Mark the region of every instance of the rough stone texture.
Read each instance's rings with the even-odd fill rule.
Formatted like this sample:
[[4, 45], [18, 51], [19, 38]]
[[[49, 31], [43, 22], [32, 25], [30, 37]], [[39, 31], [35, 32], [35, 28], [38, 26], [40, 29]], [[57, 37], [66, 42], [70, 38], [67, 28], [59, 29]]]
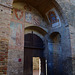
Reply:
[[74, 19], [75, 21], [75, 12], [74, 14], [75, 10], [75, 1], [73, 0], [57, 0], [55, 1], [59, 4], [63, 11], [65, 16], [66, 16], [66, 20], [67, 20], [69, 25], [71, 25], [75, 27], [74, 23], [75, 23]]
[[[69, 38], [71, 42], [71, 48], [72, 52], [71, 50], [72, 56], [73, 59], [75, 58], [75, 12], [74, 14], [75, 10], [75, 1], [73, 0], [56, 0], [56, 2], [60, 5], [61, 9], [62, 7], [63, 13], [62, 13], [64, 17], [65, 14], [66, 17], [65, 18], [67, 21], [66, 25], [69, 25], [69, 31], [70, 37]], [[72, 65], [73, 69], [73, 75], [75, 75], [75, 70], [74, 66], [75, 68], [74, 61], [74, 60], [72, 60], [73, 62], [73, 67]]]
[[7, 73], [7, 64], [8, 52], [8, 48], [9, 36], [10, 30], [9, 32], [10, 28], [10, 23], [11, 13], [11, 9], [0, 5], [0, 75], [6, 75]]
[[75, 59], [74, 57], [72, 61], [73, 67], [73, 75], [75, 75]]
[[[73, 53], [71, 52], [70, 39], [69, 38], [71, 37], [69, 36], [69, 27], [67, 27], [65, 28], [64, 24], [62, 24], [62, 27], [56, 29], [51, 29], [51, 31], [49, 33], [51, 35], [51, 33], [53, 33], [53, 32], [59, 32], [61, 36], [61, 49], [62, 49], [62, 53], [61, 54], [62, 54], [61, 59], [62, 60], [62, 69], [63, 69], [63, 72], [61, 73], [62, 75], [72, 75], [72, 59], [71, 59], [72, 56], [71, 54]], [[49, 58], [50, 54], [48, 55], [48, 60], [50, 57]], [[48, 63], [52, 63], [48, 61]], [[67, 42], [65, 42], [66, 40]], [[50, 74], [50, 73], [47, 73]], [[51, 51], [52, 51], [52, 50]], [[51, 52], [52, 53], [52, 52]], [[57, 53], [56, 54], [57, 54]], [[60, 58], [60, 57], [59, 58]], [[49, 65], [50, 66], [50, 65]]]
[[12, 6], [13, 0], [0, 0], [0, 4], [5, 5], [3, 6], [11, 7]]
[[5, 42], [5, 40], [1, 41], [3, 40], [0, 40], [0, 74], [4, 74], [5, 75], [7, 72], [7, 60], [8, 48], [8, 42]]
[[72, 59], [73, 63], [73, 75], [75, 75], [75, 27], [71, 26], [70, 27], [70, 33], [71, 45], [72, 55], [73, 61]]
[[[22, 75], [23, 73], [23, 59], [24, 61], [23, 55], [24, 51], [22, 50], [17, 50], [13, 49], [15, 50], [9, 50], [8, 57], [9, 57], [8, 62], [8, 66], [7, 75]], [[21, 60], [20, 61], [20, 59], [21, 59]]]

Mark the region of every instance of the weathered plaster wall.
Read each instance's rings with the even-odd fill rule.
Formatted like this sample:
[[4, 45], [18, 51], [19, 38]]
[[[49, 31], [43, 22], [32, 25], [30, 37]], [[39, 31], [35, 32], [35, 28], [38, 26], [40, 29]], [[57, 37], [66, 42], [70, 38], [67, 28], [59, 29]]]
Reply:
[[[23, 53], [24, 53], [24, 26], [23, 26], [24, 25], [23, 22], [25, 21], [23, 20], [23, 13], [21, 17], [19, 17], [17, 16], [17, 12], [16, 12], [17, 10], [14, 9], [12, 14], [11, 22], [10, 22], [10, 38], [9, 38], [9, 50], [8, 50], [8, 70], [7, 70], [7, 73], [8, 75], [22, 74], [23, 73]], [[15, 12], [14, 12], [15, 11]], [[21, 12], [21, 11], [20, 12]]]
[[[32, 26], [37, 26], [42, 27], [46, 29], [48, 28], [46, 26], [47, 24], [40, 14], [39, 13], [38, 11], [31, 7], [29, 8], [25, 5], [27, 4], [19, 3], [15, 3], [17, 4], [13, 4], [14, 9], [11, 11], [13, 11], [11, 20], [10, 25], [10, 36], [9, 43], [8, 58], [8, 68], [7, 72], [8, 70], [7, 74], [10, 75], [22, 75], [23, 73], [24, 58], [24, 33], [25, 33], [25, 34], [29, 32], [30, 31], [26, 32], [24, 32], [25, 27], [26, 28]], [[38, 35], [39, 34], [35, 32], [38, 32], [34, 29], [31, 29], [32, 31]], [[41, 36], [43, 36], [42, 34]]]

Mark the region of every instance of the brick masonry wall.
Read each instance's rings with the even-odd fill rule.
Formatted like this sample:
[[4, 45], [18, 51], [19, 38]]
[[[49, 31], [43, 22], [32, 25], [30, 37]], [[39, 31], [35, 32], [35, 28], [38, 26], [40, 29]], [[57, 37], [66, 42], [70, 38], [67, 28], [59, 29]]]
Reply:
[[12, 2], [11, 3], [12, 0], [7, 1], [9, 0], [0, 0], [0, 75], [7, 75], [7, 69], [8, 55], [8, 45], [9, 41], [10, 27], [10, 23], [11, 13], [11, 9], [8, 7], [10, 7]]
[[0, 5], [0, 75], [6, 75], [7, 73], [7, 65], [8, 51], [8, 44], [9, 40], [10, 26], [10, 21], [11, 13], [11, 9]]

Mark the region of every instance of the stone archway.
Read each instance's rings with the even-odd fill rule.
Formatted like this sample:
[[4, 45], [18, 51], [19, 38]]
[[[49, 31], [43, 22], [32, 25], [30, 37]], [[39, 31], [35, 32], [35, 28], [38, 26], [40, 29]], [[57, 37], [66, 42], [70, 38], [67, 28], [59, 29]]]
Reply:
[[[33, 40], [30, 39], [34, 39], [35, 42], [34, 47], [32, 48], [32, 50], [31, 50], [30, 46], [29, 48], [27, 48], [25, 47], [25, 49], [29, 50], [28, 49], [30, 50], [33, 51], [33, 54], [31, 55], [31, 58], [34, 56], [34, 57], [39, 57], [41, 62], [41, 71], [39, 73], [44, 74], [45, 75], [46, 74], [46, 63], [45, 63], [46, 59], [44, 55], [44, 51], [41, 46], [42, 46], [42, 44], [45, 44], [45, 42], [44, 42], [44, 36], [47, 34], [47, 29], [45, 29], [39, 26], [28, 26], [25, 29], [24, 33], [27, 36], [28, 35], [28, 36], [31, 36], [28, 38], [26, 37], [28, 39], [32, 41], [31, 44], [33, 44]], [[32, 66], [31, 66], [31, 69], [30, 72], [31, 72], [31, 74], [33, 74], [33, 71], [32, 71]], [[24, 74], [25, 74], [25, 72], [27, 72], [27, 70], [24, 69]], [[33, 64], [32, 58], [30, 63]], [[26, 55], [26, 57], [28, 57], [28, 55], [25, 54], [23, 54]], [[39, 46], [38, 45], [37, 43], [40, 43]], [[45, 50], [45, 45], [43, 45]], [[40, 40], [37, 39], [39, 38]], [[36, 48], [34, 48], [36, 46]], [[40, 51], [40, 49], [42, 50]], [[35, 37], [37, 37], [35, 38]], [[40, 42], [40, 41], [42, 41]], [[41, 42], [43, 42], [41, 43]], [[35, 44], [37, 44], [35, 45]], [[36, 49], [34, 50], [34, 49]], [[39, 50], [37, 51], [37, 50]], [[30, 52], [28, 51], [28, 52]], [[36, 53], [36, 52], [38, 52]], [[37, 53], [39, 53], [37, 54]], [[26, 61], [24, 60], [24, 61]], [[26, 40], [26, 39], [25, 39]], [[34, 52], [35, 52], [35, 53]], [[25, 64], [26, 65], [26, 64]], [[25, 68], [25, 67], [24, 67]], [[29, 72], [28, 73], [29, 73]]]
[[[17, 52], [14, 48], [16, 48], [15, 46], [13, 49], [11, 49], [9, 48], [10, 51], [8, 51], [8, 47], [9, 43], [8, 44], [9, 40], [10, 34], [9, 36], [10, 30], [10, 25], [9, 27], [10, 23], [10, 19], [9, 18], [11, 17], [10, 13], [11, 15], [11, 10], [9, 10], [13, 8], [11, 7], [12, 5], [13, 0], [5, 0], [7, 1], [0, 0], [1, 12], [2, 15], [0, 16], [1, 20], [2, 20], [1, 25], [2, 29], [1, 27], [1, 38], [0, 36], [1, 42], [0, 40], [1, 45], [0, 49], [2, 50], [3, 48], [3, 52], [4, 50], [8, 52], [5, 53], [5, 52], [2, 53], [5, 55], [4, 61], [3, 59], [3, 56], [1, 52], [2, 57], [0, 57], [3, 61], [3, 62], [1, 62], [1, 64], [3, 64], [3, 63], [4, 62], [5, 65], [2, 65], [2, 67], [0, 68], [1, 70], [1, 74], [6, 74], [7, 73], [7, 65], [6, 67], [7, 63], [7, 59], [8, 60], [8, 64], [11, 64], [9, 65], [8, 66], [8, 67], [12, 69], [10, 70], [8, 70], [9, 73], [7, 74], [12, 74], [10, 75], [17, 74], [15, 75], [19, 74], [19, 71], [23, 72], [21, 70], [23, 69], [19, 70], [18, 69], [20, 68], [19, 64], [22, 65], [20, 63], [16, 66], [18, 67], [13, 67], [12, 61], [13, 62], [15, 62], [13, 61], [18, 62], [18, 59], [13, 59], [14, 57], [11, 56], [11, 54], [12, 52], [14, 56], [14, 51], [12, 50], [15, 50], [15, 58], [17, 57], [16, 54], [18, 51]], [[65, 13], [67, 12], [66, 16], [67, 15], [68, 22], [71, 24], [74, 22], [70, 23], [72, 20], [71, 21], [72, 17], [70, 20], [69, 16], [69, 13], [71, 13], [70, 11], [68, 14], [67, 10], [72, 10], [68, 8], [66, 8], [66, 4], [68, 0], [66, 0], [62, 1], [64, 0], [59, 1], [61, 0], [56, 0], [60, 5], [63, 9]], [[64, 27], [66, 32], [68, 33], [64, 34], [65, 35], [69, 33], [69, 31], [67, 27], [68, 27], [68, 26], [67, 22], [65, 25], [67, 26]], [[67, 67], [66, 71], [64, 75], [69, 75], [70, 74], [71, 75], [71, 73], [68, 72], [71, 71], [71, 69], [70, 71]], [[69, 55], [66, 56], [67, 60], [71, 58], [71, 53], [69, 53]], [[69, 42], [69, 45], [67, 45], [68, 47], [68, 49], [65, 49], [70, 51], [69, 52], [71, 52], [71, 48], [68, 46], [71, 46]], [[3, 16], [7, 16], [7, 19], [6, 17], [2, 17], [3, 14]], [[66, 51], [63, 52], [66, 54]], [[68, 39], [71, 37], [66, 38]], [[67, 66], [67, 62], [66, 65], [64, 66]], [[7, 23], [5, 23], [6, 20]], [[65, 30], [61, 31], [64, 32], [64, 31]], [[68, 52], [67, 50], [67, 54], [68, 54]], [[13, 64], [16, 65], [16, 64], [17, 63]], [[23, 0], [18, 0], [21, 1]], [[70, 6], [69, 2], [68, 3]], [[4, 12], [7, 11], [9, 12]], [[40, 12], [42, 13], [41, 10]], [[51, 0], [53, 1], [55, 0]], [[69, 39], [68, 41], [70, 41]], [[66, 44], [68, 44], [67, 42]], [[9, 52], [9, 56], [8, 54]], [[20, 53], [19, 55], [21, 55]], [[6, 71], [3, 71], [4, 70]], [[67, 70], [68, 69], [68, 71]]]
[[50, 34], [48, 42], [48, 51], [49, 49], [47, 59], [48, 70], [48, 73], [46, 74], [51, 75], [63, 75], [62, 64], [63, 66], [62, 61], [62, 53], [61, 40], [61, 36], [59, 32], [54, 32]]
[[52, 63], [53, 61], [53, 74], [56, 75], [63, 75], [62, 68], [62, 52], [61, 41], [61, 37], [60, 33], [56, 32], [53, 32], [50, 36], [52, 47], [53, 53], [52, 57], [53, 57]]

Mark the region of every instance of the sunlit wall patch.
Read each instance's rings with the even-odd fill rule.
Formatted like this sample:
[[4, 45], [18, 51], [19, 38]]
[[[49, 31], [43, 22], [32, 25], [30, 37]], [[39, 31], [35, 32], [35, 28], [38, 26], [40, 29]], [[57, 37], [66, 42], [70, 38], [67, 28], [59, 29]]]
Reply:
[[50, 10], [46, 13], [46, 17], [47, 16], [49, 22], [52, 26], [53, 27], [61, 27], [61, 23], [60, 18], [55, 8], [54, 8]]

